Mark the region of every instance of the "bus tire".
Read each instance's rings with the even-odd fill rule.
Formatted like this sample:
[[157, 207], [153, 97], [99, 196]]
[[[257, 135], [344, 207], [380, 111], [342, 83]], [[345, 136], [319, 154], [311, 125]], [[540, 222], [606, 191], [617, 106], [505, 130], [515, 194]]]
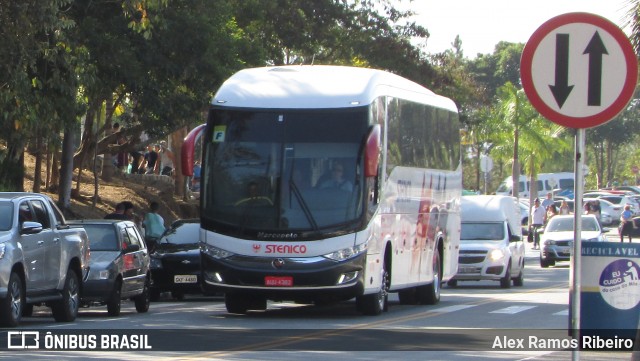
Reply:
[[225, 305], [228, 313], [239, 314], [246, 314], [249, 308], [249, 303], [245, 295], [231, 292], [227, 292], [225, 295]]
[[375, 316], [380, 314], [384, 311], [388, 311], [388, 293], [390, 278], [387, 268], [386, 261], [383, 265], [381, 279], [381, 286], [379, 291], [373, 294], [364, 295], [356, 297], [356, 306], [359, 312], [365, 315]]
[[418, 301], [415, 287], [414, 287], [406, 289], [400, 290], [398, 292], [399, 303], [402, 305], [414, 305], [418, 303]]
[[441, 259], [440, 252], [436, 246], [434, 253], [432, 265], [433, 269], [433, 279], [431, 284], [416, 287], [417, 293], [419, 304], [433, 305], [437, 304], [440, 300], [441, 292]]

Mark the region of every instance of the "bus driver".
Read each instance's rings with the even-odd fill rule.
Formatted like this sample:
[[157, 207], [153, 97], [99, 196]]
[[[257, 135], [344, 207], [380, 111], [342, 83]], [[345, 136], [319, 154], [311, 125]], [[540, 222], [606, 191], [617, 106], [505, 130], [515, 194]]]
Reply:
[[320, 185], [320, 189], [327, 189], [332, 188], [350, 192], [354, 189], [352, 183], [345, 179], [344, 178], [344, 166], [342, 163], [336, 162], [333, 166], [331, 175], [331, 179], [325, 181]]

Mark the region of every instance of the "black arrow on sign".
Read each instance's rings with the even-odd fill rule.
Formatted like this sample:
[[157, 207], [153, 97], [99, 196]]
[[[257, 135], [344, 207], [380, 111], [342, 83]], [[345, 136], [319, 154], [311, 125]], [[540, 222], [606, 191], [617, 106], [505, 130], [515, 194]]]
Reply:
[[559, 107], [561, 108], [571, 92], [573, 88], [573, 85], [569, 86], [568, 83], [569, 55], [569, 34], [559, 34], [556, 34], [555, 85], [549, 85], [551, 91]]
[[596, 31], [583, 53], [584, 54], [589, 54], [588, 85], [588, 106], [601, 106], [602, 69], [602, 64], [603, 54], [608, 54], [604, 44], [598, 32]]

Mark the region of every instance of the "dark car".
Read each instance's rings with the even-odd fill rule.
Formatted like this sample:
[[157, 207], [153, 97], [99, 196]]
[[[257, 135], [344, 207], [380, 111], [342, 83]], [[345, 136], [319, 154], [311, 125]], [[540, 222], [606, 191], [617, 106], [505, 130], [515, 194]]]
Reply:
[[122, 299], [130, 299], [134, 301], [137, 312], [147, 312], [149, 308], [150, 296], [149, 292], [150, 280], [150, 261], [149, 254], [142, 236], [134, 223], [130, 221], [100, 219], [96, 220], [85, 220], [69, 221], [70, 224], [82, 225], [86, 231], [90, 244], [90, 270], [87, 278], [83, 285], [81, 300], [82, 306], [89, 306], [93, 304], [107, 304], [108, 315], [115, 316], [120, 314]]
[[183, 299], [186, 293], [202, 293], [200, 274], [200, 259], [199, 240], [200, 224], [198, 219], [176, 220], [157, 242], [151, 256], [151, 272], [152, 276], [151, 289], [151, 300], [157, 300], [162, 292], [171, 292], [172, 298]]

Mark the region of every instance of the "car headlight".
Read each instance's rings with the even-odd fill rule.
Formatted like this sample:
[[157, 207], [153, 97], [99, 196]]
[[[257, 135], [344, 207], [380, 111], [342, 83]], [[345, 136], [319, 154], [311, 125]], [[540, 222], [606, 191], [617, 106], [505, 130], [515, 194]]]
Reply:
[[90, 269], [88, 277], [88, 279], [93, 280], [104, 280], [109, 279], [110, 274], [110, 270], [98, 270]]
[[551, 246], [556, 244], [554, 240], [545, 240], [544, 243], [545, 246]]
[[361, 254], [367, 250], [368, 243], [367, 242], [351, 247], [342, 249], [325, 255], [323, 257], [333, 260], [338, 261], [343, 261], [357, 256]]
[[200, 246], [201, 252], [215, 259], [223, 259], [228, 258], [234, 255], [234, 253], [215, 247], [205, 243], [201, 243]]
[[502, 259], [504, 256], [504, 252], [500, 249], [494, 249], [489, 252], [489, 257], [492, 261], [496, 261]]

